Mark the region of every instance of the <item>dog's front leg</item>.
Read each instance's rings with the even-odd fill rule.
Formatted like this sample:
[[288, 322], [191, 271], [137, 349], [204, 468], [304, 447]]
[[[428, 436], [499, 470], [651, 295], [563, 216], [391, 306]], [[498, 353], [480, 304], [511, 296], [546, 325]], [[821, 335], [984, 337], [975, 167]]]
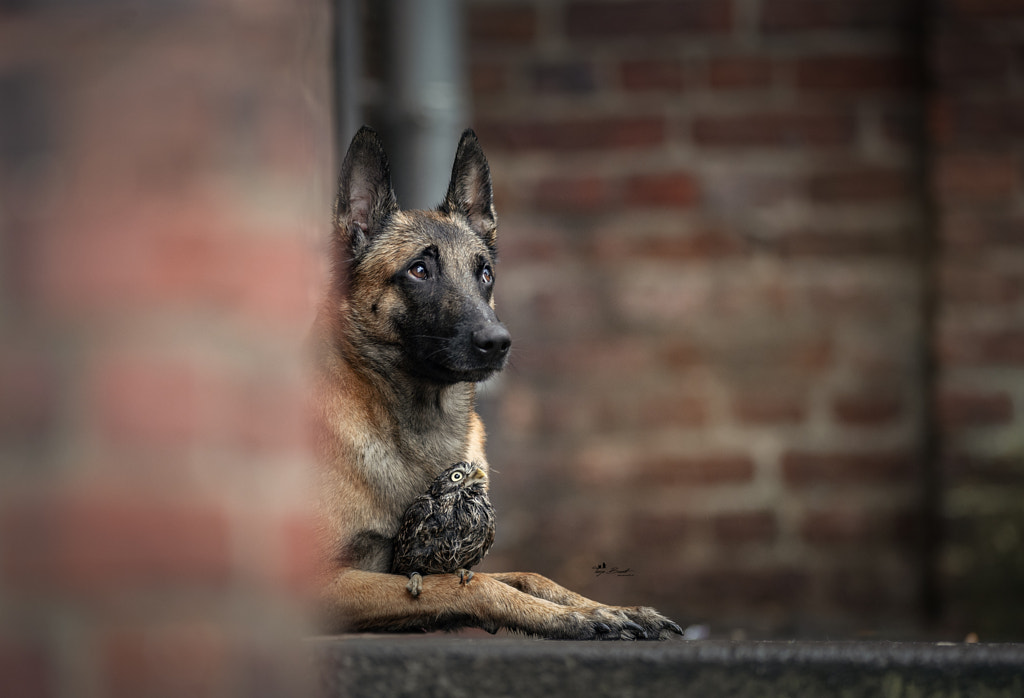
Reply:
[[682, 635], [683, 632], [679, 625], [659, 613], [653, 608], [637, 606], [630, 607], [608, 606], [582, 596], [563, 587], [543, 576], [535, 573], [520, 572], [492, 573], [492, 577], [526, 594], [566, 607], [599, 609], [603, 613], [611, 613], [639, 627], [638, 635], [644, 639], [667, 639], [675, 635]]
[[492, 632], [504, 629], [550, 639], [639, 639], [645, 636], [643, 628], [620, 609], [590, 602], [580, 606], [564, 605], [522, 591], [488, 573], [475, 573], [472, 584], [463, 585], [455, 574], [423, 576], [421, 594], [414, 599], [406, 590], [407, 579], [403, 576], [348, 569], [341, 570], [328, 587], [326, 601], [334, 630], [392, 632], [429, 631], [478, 626]]

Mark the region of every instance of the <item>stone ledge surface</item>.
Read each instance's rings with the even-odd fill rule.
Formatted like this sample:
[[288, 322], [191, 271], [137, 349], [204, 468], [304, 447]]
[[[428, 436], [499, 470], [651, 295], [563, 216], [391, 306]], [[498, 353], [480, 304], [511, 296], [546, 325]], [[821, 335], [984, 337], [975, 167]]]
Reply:
[[918, 697], [1024, 698], [1024, 644], [953, 644], [873, 642], [777, 642], [674, 641], [645, 643], [595, 642], [558, 642], [501, 637], [481, 639], [443, 636], [375, 635], [348, 635], [310, 640], [326, 696], [389, 696], [497, 698], [503, 696], [573, 696], [742, 698], [767, 696]]

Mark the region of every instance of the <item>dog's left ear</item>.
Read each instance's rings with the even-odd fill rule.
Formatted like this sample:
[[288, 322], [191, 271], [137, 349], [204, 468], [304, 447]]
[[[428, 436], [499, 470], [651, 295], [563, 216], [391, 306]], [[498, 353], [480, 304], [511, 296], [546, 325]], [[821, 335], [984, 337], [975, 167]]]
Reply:
[[462, 135], [457, 150], [448, 191], [444, 201], [438, 209], [445, 214], [459, 213], [467, 218], [472, 229], [481, 237], [492, 253], [496, 254], [496, 237], [497, 225], [489, 167], [476, 135], [472, 129], [466, 129]]

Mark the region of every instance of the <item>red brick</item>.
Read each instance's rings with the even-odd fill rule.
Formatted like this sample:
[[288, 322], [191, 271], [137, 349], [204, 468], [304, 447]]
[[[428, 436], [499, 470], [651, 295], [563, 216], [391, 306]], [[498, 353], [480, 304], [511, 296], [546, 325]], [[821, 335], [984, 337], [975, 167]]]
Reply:
[[969, 155], [951, 155], [939, 159], [936, 176], [936, 186], [939, 196], [947, 200], [959, 200], [971, 202], [992, 202], [1002, 200], [1013, 195], [1021, 185], [1021, 162], [1014, 154], [971, 154]]
[[37, 291], [49, 308], [64, 314], [118, 315], [133, 311], [150, 314], [159, 309], [202, 308], [204, 312], [219, 310], [262, 322], [291, 324], [304, 321], [309, 312], [308, 284], [313, 268], [311, 254], [299, 237], [268, 238], [232, 232], [225, 211], [187, 201], [171, 211], [169, 202], [143, 204], [126, 202], [117, 221], [97, 219], [78, 221], [73, 234], [60, 234], [46, 240], [40, 258]]
[[470, 66], [469, 78], [471, 91], [475, 94], [488, 95], [503, 92], [507, 86], [507, 72], [504, 66], [494, 63], [488, 63], [481, 61], [473, 61]]
[[713, 147], [791, 147], [795, 146], [830, 147], [849, 145], [854, 141], [855, 131], [853, 115], [849, 113], [831, 112], [800, 111], [796, 112], [758, 112], [726, 116], [704, 116], [695, 118], [693, 126], [693, 138], [698, 145]]
[[705, 352], [692, 340], [672, 338], [659, 342], [658, 355], [658, 360], [668, 367], [677, 369], [705, 365], [706, 359]]
[[628, 539], [638, 541], [657, 541], [663, 550], [671, 544], [677, 544], [693, 537], [693, 532], [702, 528], [703, 522], [691, 515], [674, 513], [670, 514], [655, 514], [640, 511], [631, 516], [627, 525]]
[[47, 698], [58, 694], [54, 684], [56, 670], [44, 645], [26, 638], [25, 637], [0, 637], [0, 683], [3, 689], [3, 695], [12, 698]]
[[55, 368], [41, 355], [32, 354], [28, 349], [0, 348], [0, 440], [27, 441], [42, 438], [53, 425], [58, 405], [58, 382]]
[[211, 398], [219, 404], [224, 390], [219, 380], [186, 362], [133, 356], [129, 357], [109, 357], [96, 371], [90, 402], [94, 407], [100, 433], [115, 443], [144, 443], [154, 447], [193, 445], [205, 431], [204, 406], [210, 404]]
[[259, 377], [243, 377], [231, 379], [228, 384], [226, 401], [213, 425], [214, 429], [208, 436], [211, 441], [217, 440], [240, 449], [244, 452], [275, 453], [284, 451], [298, 453], [309, 446], [303, 409], [306, 395], [304, 386], [275, 376]]
[[795, 424], [803, 421], [806, 415], [806, 409], [803, 399], [790, 395], [776, 395], [765, 392], [740, 394], [733, 400], [733, 412], [741, 423], [749, 425], [772, 425]]
[[977, 17], [994, 18], [1019, 18], [1024, 16], [1024, 4], [1019, 0], [951, 0], [951, 4], [955, 11], [963, 12]]
[[773, 60], [755, 56], [744, 57], [725, 57], [712, 59], [708, 67], [708, 80], [711, 87], [718, 89], [760, 88], [768, 87], [772, 84], [773, 78], [774, 65]]
[[761, 29], [767, 33], [802, 32], [810, 30], [863, 30], [867, 29], [890, 30], [897, 27], [909, 25], [914, 19], [914, 3], [894, 2], [887, 0], [860, 0], [854, 3], [843, 0], [763, 0], [760, 7]]
[[534, 187], [533, 200], [538, 210], [562, 212], [595, 213], [605, 211], [619, 203], [618, 191], [607, 178], [596, 176], [591, 177], [547, 179], [540, 182]]
[[1004, 272], [986, 267], [979, 267], [971, 261], [956, 257], [943, 267], [940, 276], [940, 285], [943, 301], [951, 306], [962, 304], [966, 305], [977, 304], [992, 307], [1012, 304], [1024, 299], [1024, 269], [1017, 273]]
[[704, 399], [683, 395], [654, 395], [642, 401], [637, 411], [640, 419], [640, 428], [646, 428], [700, 426], [706, 422], [707, 416], [707, 406]]
[[612, 39], [630, 37], [662, 37], [684, 34], [706, 34], [723, 33], [730, 30], [732, 24], [731, 5], [713, 0], [640, 0], [628, 3], [586, 0], [568, 3], [565, 12], [564, 25], [567, 35], [574, 38]]
[[516, 45], [520, 46], [533, 44], [537, 34], [537, 16], [536, 7], [529, 3], [506, 3], [495, 4], [471, 4], [468, 8], [468, 36], [472, 44], [481, 48], [488, 48], [494, 45]]
[[939, 84], [943, 86], [947, 94], [954, 94], [958, 91], [968, 91], [987, 88], [1006, 88], [1013, 72], [1013, 58], [1009, 47], [990, 40], [981, 39], [976, 33], [959, 31], [957, 27], [944, 31], [937, 32], [931, 54], [931, 63]]
[[804, 515], [800, 524], [801, 537], [810, 544], [826, 546], [847, 544], [863, 545], [893, 542], [909, 543], [913, 538], [915, 512], [910, 511], [893, 513], [876, 511], [865, 508], [852, 508], [848, 506], [841, 506], [811, 511]]
[[537, 93], [554, 94], [581, 94], [594, 92], [598, 86], [594, 65], [589, 62], [581, 61], [570, 61], [554, 62], [549, 61], [537, 63], [530, 70], [532, 87]]
[[624, 235], [620, 230], [596, 236], [590, 251], [596, 259], [611, 262], [624, 262], [628, 260], [692, 261], [697, 260], [711, 260], [742, 256], [747, 250], [745, 240], [724, 231], [703, 230], [690, 234], [669, 233]]
[[758, 511], [715, 515], [711, 522], [716, 541], [726, 546], [731, 545], [749, 543], [769, 544], [776, 539], [778, 530], [777, 520], [775, 514], [769, 511]]
[[[839, 569], [822, 575], [822, 591], [828, 604], [844, 609], [858, 620], [859, 627], [869, 627], [889, 622], [904, 609], [918, 601], [916, 597], [918, 579], [911, 564], [902, 565], [894, 571], [876, 565], [866, 566], [857, 562], [842, 564]], [[905, 556], [914, 552], [907, 550]]]
[[834, 400], [832, 407], [833, 413], [840, 423], [856, 426], [881, 426], [891, 424], [900, 418], [905, 412], [903, 401], [899, 397], [884, 395], [849, 395], [839, 397]]
[[983, 259], [984, 254], [999, 248], [1015, 249], [1024, 243], [1024, 219], [1009, 212], [987, 209], [981, 210], [950, 207], [947, 214], [940, 220], [940, 238], [947, 248], [947, 256], [967, 261]]
[[790, 366], [812, 372], [820, 371], [831, 366], [835, 358], [835, 348], [834, 341], [828, 337], [801, 339], [788, 346], [779, 359], [779, 365], [783, 367]]
[[994, 486], [1019, 488], [1024, 487], [1024, 457], [1012, 455], [994, 457], [967, 453], [958, 453], [945, 456], [942, 463], [943, 480], [947, 487], [952, 488], [971, 486]]
[[809, 182], [809, 194], [812, 199], [824, 203], [854, 203], [908, 199], [913, 193], [909, 172], [901, 170], [871, 168], [869, 169], [853, 169], [845, 171], [819, 174], [812, 177]]
[[685, 84], [683, 64], [679, 61], [668, 59], [659, 60], [651, 59], [644, 60], [625, 60], [620, 67], [620, 74], [623, 87], [628, 90], [640, 92], [645, 91], [681, 91]]
[[935, 141], [944, 146], [997, 148], [1011, 140], [1024, 138], [1024, 99], [1004, 95], [997, 98], [990, 97], [939, 102], [933, 106], [932, 134]]
[[896, 55], [886, 56], [864, 55], [844, 56], [825, 55], [797, 59], [795, 69], [797, 86], [801, 89], [811, 91], [874, 91], [904, 89], [915, 85], [919, 80], [908, 57]]
[[754, 464], [748, 456], [740, 455], [711, 455], [703, 457], [691, 457], [669, 458], [642, 462], [637, 464], [637, 473], [641, 476], [661, 485], [682, 485], [691, 486], [746, 483], [753, 479], [754, 471]]
[[798, 607], [800, 599], [806, 596], [812, 578], [805, 569], [798, 568], [766, 569], [749, 569], [723, 565], [709, 570], [682, 570], [673, 576], [675, 583], [673, 592], [695, 606], [693, 612], [707, 613], [709, 609], [716, 609], [724, 615], [735, 612], [739, 609], [750, 609], [762, 606], [789, 608]]
[[543, 121], [523, 120], [482, 123], [478, 130], [481, 140], [490, 148], [519, 151], [537, 150], [554, 152], [588, 150], [610, 150], [656, 146], [664, 143], [666, 136], [666, 124], [664, 118], [659, 116], [625, 116], [591, 119], [578, 119], [562, 121]]
[[781, 232], [771, 240], [771, 248], [783, 256], [798, 258], [833, 258], [838, 259], [861, 258], [881, 258], [912, 259], [917, 250], [914, 229], [908, 228], [903, 230], [889, 231], [866, 230], [862, 231], [809, 230], [803, 229]]
[[96, 410], [96, 421], [99, 433], [115, 446], [141, 446], [185, 450], [200, 445], [231, 446], [248, 450], [297, 450], [305, 447], [305, 430], [301, 407], [303, 403], [302, 387], [274, 375], [245, 376], [219, 373], [214, 366], [198, 365], [184, 359], [145, 356], [141, 354], [107, 356], [96, 369], [92, 382], [90, 399]]
[[625, 200], [628, 205], [640, 207], [657, 207], [688, 208], [694, 206], [699, 201], [699, 191], [697, 183], [691, 175], [684, 173], [661, 173], [653, 174], [637, 175], [627, 179], [625, 187]]
[[233, 644], [221, 628], [213, 624], [196, 621], [173, 625], [121, 627], [109, 631], [101, 641], [99, 652], [105, 681], [104, 694], [116, 698], [134, 698], [138, 696], [222, 696], [233, 695]]
[[893, 484], [912, 481], [917, 474], [918, 466], [913, 456], [900, 452], [890, 453], [814, 452], [792, 451], [784, 454], [782, 461], [782, 471], [785, 482], [794, 487], [865, 485]]
[[939, 338], [939, 357], [942, 362], [951, 366], [960, 365], [983, 366], [995, 367], [1000, 366], [1024, 366], [1024, 330], [1009, 329], [1000, 331], [965, 331], [941, 330]]
[[101, 493], [78, 492], [9, 502], [0, 521], [0, 555], [8, 582], [18, 589], [36, 592], [55, 590], [84, 594], [117, 595], [133, 589], [160, 590], [194, 587], [224, 587], [231, 573], [228, 522], [223, 511], [211, 505], [152, 501], [139, 495], [116, 495]]
[[966, 427], [1006, 425], [1012, 423], [1014, 418], [1014, 406], [1011, 398], [1006, 392], [974, 392], [945, 390], [939, 397], [939, 412], [942, 425], [950, 429], [956, 429]]

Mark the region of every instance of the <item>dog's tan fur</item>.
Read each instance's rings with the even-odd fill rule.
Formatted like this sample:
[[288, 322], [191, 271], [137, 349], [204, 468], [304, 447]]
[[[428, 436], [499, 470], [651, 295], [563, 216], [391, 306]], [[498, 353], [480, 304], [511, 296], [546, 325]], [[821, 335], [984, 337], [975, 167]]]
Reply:
[[389, 574], [392, 541], [406, 507], [445, 467], [466, 460], [486, 469], [484, 428], [474, 409], [474, 380], [431, 380], [411, 369], [407, 336], [399, 328], [413, 310], [402, 286], [404, 266], [424, 248], [434, 249], [451, 287], [436, 303], [447, 314], [464, 307], [479, 315], [481, 324], [494, 324], [493, 299], [476, 292], [481, 261], [493, 263], [496, 226], [487, 164], [472, 131], [462, 135], [446, 202], [436, 211], [401, 211], [396, 206], [385, 156], [374, 132], [364, 129], [354, 139], [343, 166], [336, 209], [332, 251], [335, 276], [324, 299], [313, 332], [316, 362], [313, 409], [320, 475], [320, 510], [330, 565], [323, 596], [331, 629], [354, 631], [404, 631], [480, 627], [493, 631], [503, 628], [549, 638], [662, 638], [679, 632], [679, 627], [647, 607], [608, 607], [570, 592], [540, 575], [527, 573], [477, 574], [464, 586], [455, 574], [426, 575], [418, 599], [406, 592], [406, 577]]

